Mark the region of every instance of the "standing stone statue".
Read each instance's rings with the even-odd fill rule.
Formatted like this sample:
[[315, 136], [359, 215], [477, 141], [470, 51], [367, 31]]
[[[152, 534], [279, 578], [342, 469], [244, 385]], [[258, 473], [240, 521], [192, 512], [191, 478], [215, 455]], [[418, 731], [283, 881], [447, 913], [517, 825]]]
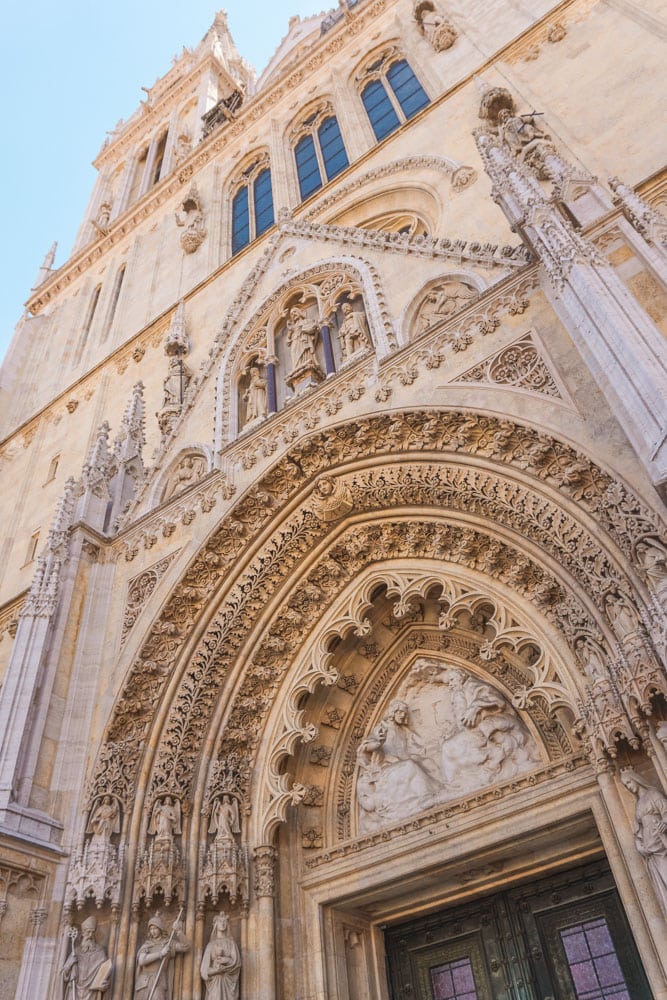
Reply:
[[293, 373], [305, 368], [319, 369], [319, 364], [315, 351], [315, 347], [319, 334], [319, 327], [317, 323], [307, 318], [305, 311], [297, 307], [291, 307], [287, 324], [287, 344], [290, 350]]
[[156, 801], [147, 833], [156, 835], [156, 840], [172, 843], [174, 836], [181, 833], [180, 810], [180, 802], [167, 795], [165, 799]]
[[368, 345], [368, 334], [364, 312], [354, 310], [350, 302], [346, 301], [342, 303], [341, 309], [343, 316], [343, 320], [339, 329], [339, 336], [344, 360], [348, 359]]
[[229, 920], [226, 914], [222, 912], [214, 918], [210, 939], [205, 949], [201, 964], [201, 976], [206, 985], [205, 1000], [239, 1000], [239, 983], [241, 960], [239, 949], [235, 941], [228, 931]]
[[238, 801], [229, 795], [223, 795], [221, 799], [217, 799], [212, 810], [208, 832], [216, 834], [216, 841], [233, 844], [235, 840], [234, 835], [240, 833], [240, 823]]
[[95, 935], [97, 927], [96, 917], [90, 915], [81, 925], [82, 940], [77, 949], [76, 942], [78, 933], [75, 927], [70, 933], [71, 941], [71, 951], [62, 969], [62, 975], [64, 986], [64, 1000], [99, 1000], [110, 984], [112, 969], [112, 965], [103, 946], [97, 943]]
[[266, 382], [257, 367], [253, 366], [250, 369], [248, 386], [243, 395], [244, 400], [246, 403], [246, 421], [250, 423], [265, 418], [268, 413], [267, 391]]
[[110, 844], [112, 835], [120, 832], [120, 810], [117, 802], [111, 795], [105, 795], [91, 814], [86, 833], [92, 834], [90, 844], [97, 849], [105, 848]]
[[663, 911], [667, 916], [667, 798], [662, 791], [651, 785], [634, 769], [628, 768], [621, 772], [621, 783], [636, 797], [634, 831], [636, 849], [645, 860], [650, 877]]
[[173, 961], [176, 955], [189, 951], [190, 944], [183, 934], [179, 918], [174, 922], [171, 934], [167, 934], [163, 920], [156, 914], [148, 921], [148, 936], [137, 952], [134, 1000], [172, 1000], [173, 992]]

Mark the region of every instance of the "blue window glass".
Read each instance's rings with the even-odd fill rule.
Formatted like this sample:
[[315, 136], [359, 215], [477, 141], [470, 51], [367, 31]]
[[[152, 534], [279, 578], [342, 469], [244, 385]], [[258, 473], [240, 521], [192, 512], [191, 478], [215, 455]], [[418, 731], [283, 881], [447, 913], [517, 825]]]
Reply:
[[255, 236], [259, 236], [274, 224], [274, 212], [270, 169], [266, 168], [260, 172], [255, 181], [254, 188], [255, 230]]
[[303, 200], [322, 186], [322, 182], [314, 142], [312, 136], [308, 134], [300, 139], [295, 148], [295, 156], [301, 199]]
[[234, 197], [232, 203], [232, 254], [236, 253], [250, 242], [250, 229], [249, 210], [248, 189], [245, 185], [237, 193]]
[[382, 83], [378, 80], [373, 80], [368, 83], [362, 92], [361, 97], [377, 140], [381, 140], [399, 127], [399, 120]]
[[317, 132], [328, 181], [331, 180], [350, 164], [348, 159], [336, 117], [329, 117], [320, 126]]
[[385, 74], [407, 120], [412, 117], [429, 103], [429, 99], [425, 92], [414, 75], [408, 63], [403, 59], [392, 64]]

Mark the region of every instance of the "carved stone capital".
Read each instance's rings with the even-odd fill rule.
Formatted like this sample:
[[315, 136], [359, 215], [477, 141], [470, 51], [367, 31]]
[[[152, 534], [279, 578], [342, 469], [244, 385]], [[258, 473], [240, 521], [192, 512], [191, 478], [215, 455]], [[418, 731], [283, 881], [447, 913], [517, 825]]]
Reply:
[[275, 864], [277, 856], [276, 849], [270, 845], [260, 845], [253, 850], [254, 867], [254, 887], [257, 897], [273, 897], [275, 893]]

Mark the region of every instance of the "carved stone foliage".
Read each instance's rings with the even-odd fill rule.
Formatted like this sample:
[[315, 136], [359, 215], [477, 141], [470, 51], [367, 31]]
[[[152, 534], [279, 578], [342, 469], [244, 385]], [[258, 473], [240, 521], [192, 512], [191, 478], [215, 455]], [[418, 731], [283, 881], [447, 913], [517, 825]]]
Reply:
[[420, 31], [429, 41], [436, 52], [444, 51], [452, 47], [458, 37], [458, 33], [454, 25], [439, 12], [433, 0], [416, 0], [414, 7], [414, 17]]
[[416, 316], [416, 333], [421, 334], [449, 318], [470, 304], [479, 297], [479, 293], [473, 285], [464, 281], [445, 278], [430, 286], [428, 291], [418, 308]]
[[121, 635], [121, 645], [124, 644], [135, 622], [154, 591], [159, 581], [173, 561], [180, 550], [176, 550], [156, 563], [148, 569], [129, 581]]
[[[278, 507], [285, 504], [307, 477], [368, 453], [393, 455], [423, 449], [467, 455], [468, 468], [414, 467], [376, 480], [372, 472], [357, 474], [349, 485], [355, 506], [370, 510], [400, 503], [434, 504], [439, 511], [460, 509], [510, 528], [547, 551], [602, 606], [605, 591], [632, 591], [600, 548], [599, 536], [605, 534], [631, 560], [638, 540], [662, 537], [654, 516], [625, 487], [564, 444], [510, 422], [462, 414], [424, 411], [383, 416], [314, 435], [300, 445], [298, 466], [285, 459], [248, 492], [191, 565], [152, 630], [127, 681], [98, 764], [96, 787], [101, 794], [114, 759], [113, 742], [127, 740], [126, 760], [136, 759], [167, 679], [171, 676], [185, 638], [227, 568], [240, 565], [241, 552]], [[270, 592], [321, 538], [327, 524], [305, 509], [281, 526], [280, 534], [266, 544], [260, 563], [247, 567], [209, 628], [182, 679], [161, 743], [152, 780], [154, 790], [177, 788], [190, 791], [193, 771], [219, 688], [248, 627], [265, 606]], [[308, 618], [296, 597], [267, 642], [267, 657], [246, 668], [246, 693], [241, 692], [226, 732], [227, 748], [243, 758], [251, 735], [271, 700], [275, 666], [267, 673], [268, 665], [282, 655], [287, 639], [307, 627]], [[574, 608], [572, 595], [564, 594], [552, 602], [552, 612], [570, 639], [592, 628], [587, 616]], [[526, 558], [515, 553], [506, 559], [512, 581], [553, 595], [553, 581], [544, 586]], [[477, 457], [523, 471], [542, 482], [539, 495], [531, 492], [526, 485], [474, 467]], [[554, 498], [565, 497], [590, 513], [598, 524], [596, 539], [545, 494], [545, 486]], [[316, 594], [346, 573], [345, 562], [327, 559], [312, 582]], [[343, 559], [374, 549], [372, 540], [352, 544]], [[497, 546], [479, 540], [490, 572]], [[121, 799], [125, 800], [134, 778], [134, 767], [128, 765]]]
[[490, 384], [517, 388], [559, 399], [564, 398], [545, 358], [529, 332], [511, 344], [490, 356], [477, 365], [452, 380], [453, 384], [460, 383]]
[[363, 833], [388, 825], [440, 803], [514, 777], [542, 762], [539, 751], [514, 708], [497, 688], [464, 669], [432, 657], [420, 657], [415, 661], [407, 677], [377, 723], [361, 742], [357, 754], [358, 772], [356, 786], [359, 831]]

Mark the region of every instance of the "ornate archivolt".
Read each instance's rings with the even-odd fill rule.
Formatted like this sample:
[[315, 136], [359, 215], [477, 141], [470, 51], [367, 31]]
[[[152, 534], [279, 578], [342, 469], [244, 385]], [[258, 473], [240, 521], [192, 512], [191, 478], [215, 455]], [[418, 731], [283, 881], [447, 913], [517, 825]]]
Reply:
[[[184, 574], [147, 637], [115, 709], [92, 783], [91, 804], [112, 793], [128, 819], [123, 829], [142, 852], [154, 805], [169, 798], [182, 804], [181, 843], [197, 842], [214, 802], [232, 794], [247, 813], [246, 835], [259, 844], [285, 813], [286, 806], [309, 791], [291, 785], [286, 766], [297, 748], [322, 722], [305, 716], [303, 699], [312, 698], [323, 681], [338, 691], [331, 643], [366, 629], [363, 611], [373, 593], [362, 585], [354, 602], [344, 595], [379, 560], [412, 560], [414, 579], [399, 574], [383, 581], [407, 615], [414, 599], [429, 597], [437, 576], [415, 574], [425, 559], [450, 567], [453, 583], [437, 574], [444, 619], [433, 623], [433, 632], [446, 637], [448, 622], [478, 593], [492, 610], [488, 633], [476, 651], [478, 672], [529, 650], [532, 661], [540, 637], [527, 632], [529, 608], [560, 637], [559, 664], [570, 663], [567, 674], [548, 657], [524, 664], [516, 684], [505, 689], [520, 711], [557, 719], [564, 706], [581, 717], [580, 729], [594, 763], [614, 751], [617, 738], [642, 739], [640, 726], [666, 682], [652, 648], [660, 639], [652, 610], [658, 585], [636, 554], [650, 545], [664, 553], [664, 537], [653, 513], [617, 481], [568, 446], [519, 424], [468, 414], [420, 411], [391, 414], [311, 435], [242, 497]], [[514, 591], [524, 615], [503, 613], [497, 595]], [[267, 720], [277, 704], [280, 717], [272, 721], [273, 743], [264, 737]], [[197, 859], [185, 853], [189, 879], [196, 883]], [[211, 771], [202, 770], [200, 761], [212, 751]], [[320, 626], [323, 607], [338, 609]], [[605, 676], [596, 679], [595, 654]]]
[[[379, 703], [396, 698], [396, 677], [404, 678], [408, 662], [427, 659], [433, 667], [469, 669], [497, 685], [498, 697], [494, 708], [507, 701], [499, 716], [508, 731], [516, 718], [516, 730], [521, 728], [515, 708], [525, 709], [538, 742], [532, 744], [533, 755], [519, 762], [516, 773], [574, 751], [568, 731], [576, 717], [586, 682], [553, 624], [541, 615], [527, 626], [525, 608], [515, 611], [523, 602], [496, 581], [468, 565], [421, 556], [370, 564], [355, 577], [331, 605], [292, 664], [287, 682], [280, 694], [280, 708], [272, 710], [258, 757], [258, 769], [286, 777], [285, 756], [298, 755], [290, 798], [273, 782], [262, 782], [258, 834], [260, 842], [271, 843], [274, 825], [285, 818], [285, 807], [292, 802], [305, 800], [308, 822], [312, 823], [313, 788], [319, 788], [318, 802], [327, 804], [327, 815], [317, 837], [304, 838], [306, 847], [333, 843], [355, 830], [355, 786], [364, 767], [359, 767], [359, 752], [373, 731], [369, 721]], [[508, 762], [497, 759], [497, 774], [489, 767], [488, 785], [516, 774]], [[457, 795], [440, 786], [423, 808]], [[386, 540], [399, 537], [396, 524], [386, 525]], [[437, 539], [442, 536], [436, 521], [430, 525]], [[406, 803], [406, 815], [419, 810]], [[392, 788], [392, 797], [399, 798], [400, 788]], [[390, 549], [389, 545], [377, 552], [378, 558]], [[503, 756], [499, 741], [495, 757]], [[447, 785], [456, 786], [451, 773]], [[299, 752], [298, 742], [309, 745]]]
[[[354, 356], [366, 353], [373, 347], [381, 357], [397, 345], [377, 272], [368, 263], [352, 257], [342, 257], [338, 260], [318, 263], [291, 278], [265, 299], [237, 336], [229, 339], [221, 358], [216, 388], [216, 418], [215, 439], [217, 451], [238, 432], [285, 404], [284, 392], [293, 397], [322, 380], [329, 363], [323, 340], [327, 337], [333, 365], [341, 366]], [[253, 367], [267, 386], [265, 407], [248, 419]], [[301, 340], [307, 340], [312, 329], [310, 359], [294, 356], [298, 337], [291, 344], [291, 330], [294, 326], [304, 331]], [[345, 337], [346, 326], [352, 326], [350, 315], [358, 327], [356, 339]], [[276, 392], [276, 368], [280, 369], [286, 388]], [[272, 401], [268, 381], [274, 377], [274, 397]], [[294, 322], [292, 309], [301, 314]]]

